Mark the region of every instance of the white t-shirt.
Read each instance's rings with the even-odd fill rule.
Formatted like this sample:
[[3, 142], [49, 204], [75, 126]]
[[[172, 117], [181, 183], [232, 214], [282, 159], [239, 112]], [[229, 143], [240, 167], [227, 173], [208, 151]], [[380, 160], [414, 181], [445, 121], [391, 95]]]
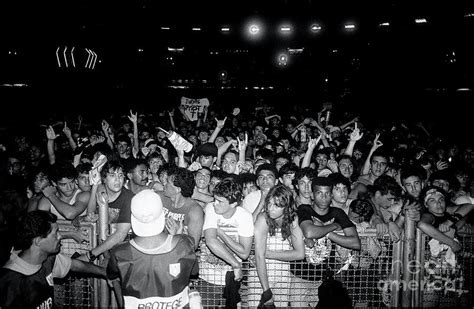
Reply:
[[261, 198], [261, 190], [257, 190], [248, 194], [244, 199], [242, 203], [242, 207], [247, 210], [252, 214], [253, 214], [259, 203]]
[[[217, 229], [218, 227], [234, 240], [239, 241], [239, 237], [254, 237], [254, 228], [252, 214], [240, 206], [236, 206], [236, 210], [232, 217], [228, 218], [225, 218], [221, 215], [216, 214], [214, 208], [213, 203], [206, 204], [205, 213], [205, 217], [203, 227], [203, 231], [213, 228]], [[216, 285], [225, 285], [225, 278], [226, 272], [232, 270], [232, 267], [222, 260], [214, 255], [207, 246], [206, 246], [204, 241], [201, 245], [200, 268], [199, 274], [202, 279]], [[237, 259], [241, 260], [238, 256], [234, 254]]]

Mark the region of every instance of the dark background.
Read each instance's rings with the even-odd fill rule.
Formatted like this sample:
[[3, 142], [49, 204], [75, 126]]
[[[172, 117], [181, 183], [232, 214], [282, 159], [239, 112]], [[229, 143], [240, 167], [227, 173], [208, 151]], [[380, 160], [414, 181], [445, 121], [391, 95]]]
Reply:
[[[157, 111], [177, 105], [181, 96], [206, 97], [225, 111], [237, 106], [253, 108], [260, 98], [284, 112], [291, 106], [308, 106], [318, 111], [323, 102], [331, 101], [338, 110], [361, 114], [362, 121], [383, 122], [399, 119], [428, 122], [453, 135], [468, 136], [471, 126], [474, 79], [474, 49], [471, 43], [474, 33], [474, 17], [467, 16], [474, 11], [473, 2], [386, 1], [247, 1], [128, 1], [50, 1], [46, 3], [31, 3], [23, 1], [2, 1], [0, 5], [2, 40], [0, 47], [0, 95], [3, 111], [1, 115], [2, 126], [11, 126], [53, 115], [104, 114], [116, 110], [127, 112], [129, 108]], [[264, 28], [262, 39], [253, 41], [245, 36], [245, 25], [253, 18], [259, 18]], [[76, 67], [58, 67], [56, 49], [63, 51], [67, 45], [69, 52], [74, 45]], [[290, 55], [287, 67], [277, 66], [277, 54], [289, 48], [305, 48], [301, 54]], [[94, 70], [84, 67], [87, 57], [85, 47], [94, 50], [98, 56]], [[277, 28], [285, 20], [294, 26], [292, 36], [282, 37]], [[322, 29], [317, 35], [308, 31], [312, 22], [318, 22]], [[344, 31], [343, 24], [351, 21], [358, 27], [352, 32]], [[230, 25], [231, 31], [225, 34], [220, 31], [220, 25]], [[181, 53], [169, 52], [168, 47], [185, 48]], [[427, 24], [415, 24], [415, 18], [427, 18]], [[390, 22], [390, 27], [379, 27], [381, 22]], [[192, 31], [191, 27], [201, 27], [203, 31]], [[22, 83], [24, 87], [11, 87]], [[165, 25], [171, 30], [161, 30]]]

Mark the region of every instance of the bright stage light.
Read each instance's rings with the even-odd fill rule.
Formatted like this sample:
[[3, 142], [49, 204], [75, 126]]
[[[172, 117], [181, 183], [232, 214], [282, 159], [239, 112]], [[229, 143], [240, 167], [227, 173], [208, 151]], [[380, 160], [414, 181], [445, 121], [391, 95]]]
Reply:
[[257, 20], [251, 20], [246, 24], [244, 29], [246, 38], [252, 40], [257, 40], [263, 37], [264, 31], [263, 23]]

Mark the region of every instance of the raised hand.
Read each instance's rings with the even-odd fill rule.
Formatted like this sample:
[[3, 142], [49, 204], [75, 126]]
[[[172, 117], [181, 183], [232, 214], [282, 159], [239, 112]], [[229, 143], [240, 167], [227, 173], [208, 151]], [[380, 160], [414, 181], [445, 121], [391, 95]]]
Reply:
[[308, 149], [313, 149], [313, 151], [315, 147], [316, 147], [320, 140], [322, 136], [321, 134], [316, 138], [311, 138], [310, 136], [308, 144]]
[[101, 125], [102, 129], [105, 134], [108, 134], [109, 132], [110, 127], [109, 123], [105, 120], [102, 120]]
[[363, 133], [360, 133], [360, 128], [359, 130], [358, 126], [356, 121], [354, 129], [350, 135], [350, 141], [354, 141], [354, 142], [359, 140], [363, 137]]
[[245, 133], [245, 138], [244, 140], [240, 140], [238, 136], [237, 138], [238, 144], [238, 148], [239, 152], [241, 151], [245, 151], [248, 145], [248, 135], [249, 134]]
[[227, 119], [227, 115], [223, 120], [218, 120], [216, 117], [215, 119], [217, 123], [217, 128], [223, 129], [222, 128], [224, 127], [226, 119]]
[[376, 133], [376, 135], [373, 141], [373, 144], [372, 149], [376, 150], [378, 148], [382, 146], [383, 144], [380, 140], [379, 142], [380, 133]]
[[67, 123], [65, 122], [64, 121], [64, 126], [63, 130], [62, 130], [65, 135], [67, 138], [71, 138], [72, 137], [72, 133], [69, 127], [67, 127]]
[[130, 116], [128, 116], [129, 120], [134, 124], [136, 124], [138, 120], [138, 115], [137, 117], [138, 112], [137, 111], [134, 115], [133, 112], [134, 111], [130, 110]]
[[436, 163], [437, 170], [443, 170], [448, 168], [448, 163], [445, 161], [441, 161], [441, 160], [437, 162]]
[[56, 134], [53, 127], [51, 126], [49, 126], [46, 130], [46, 135], [48, 140], [55, 140], [59, 135]]

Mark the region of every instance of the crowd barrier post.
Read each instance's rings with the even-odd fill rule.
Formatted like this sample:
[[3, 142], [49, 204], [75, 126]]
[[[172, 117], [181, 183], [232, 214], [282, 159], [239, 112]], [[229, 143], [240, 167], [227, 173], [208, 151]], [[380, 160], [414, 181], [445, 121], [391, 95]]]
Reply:
[[416, 248], [415, 246], [416, 222], [407, 218], [406, 218], [404, 226], [403, 249], [403, 257], [402, 284], [402, 307], [413, 307], [412, 286], [417, 284], [413, 280], [415, 271], [412, 270], [413, 264], [414, 262], [416, 266]]
[[[108, 212], [108, 205], [103, 205], [99, 204], [99, 231], [98, 235], [99, 237], [100, 243], [104, 242], [107, 238], [109, 233], [109, 226], [108, 221], [109, 223]], [[100, 308], [109, 308], [109, 288], [106, 281], [102, 279], [100, 282]]]

